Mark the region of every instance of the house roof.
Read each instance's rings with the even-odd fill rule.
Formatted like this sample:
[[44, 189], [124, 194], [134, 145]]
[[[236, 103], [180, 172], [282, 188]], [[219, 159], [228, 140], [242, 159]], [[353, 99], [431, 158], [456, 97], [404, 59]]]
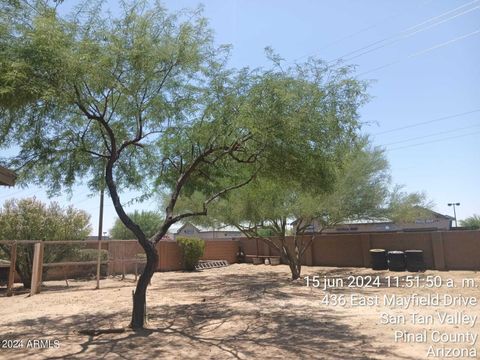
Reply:
[[431, 213], [438, 217], [450, 220], [454, 220], [455, 218], [451, 216], [439, 213], [432, 210], [429, 210]]
[[[364, 219], [352, 220], [343, 222], [338, 225], [349, 225], [370, 224], [388, 224], [393, 223], [393, 221], [389, 219], [385, 218], [380, 218], [376, 219]], [[436, 212], [430, 209], [424, 208], [417, 206], [415, 207], [418, 208], [422, 210], [425, 210], [429, 212], [436, 217], [450, 220], [454, 220], [454, 217], [453, 217]], [[296, 220], [291, 223], [291, 225], [295, 226], [297, 224], [297, 220]]]
[[180, 228], [179, 227], [175, 233], [176, 234], [180, 234], [183, 229], [187, 226], [190, 226], [194, 228], [200, 233], [213, 232], [217, 231], [226, 232], [240, 232], [237, 228], [230, 226], [223, 226], [216, 228], [206, 228], [198, 226], [196, 226], [189, 222], [184, 223]]
[[15, 173], [1, 166], [0, 167], [0, 185], [9, 186], [13, 186], [15, 183], [16, 177], [17, 177]]
[[176, 234], [180, 234], [183, 229], [188, 226], [190, 226], [194, 228], [199, 232], [201, 231], [195, 226], [189, 222], [184, 223], [181, 227], [177, 229]]

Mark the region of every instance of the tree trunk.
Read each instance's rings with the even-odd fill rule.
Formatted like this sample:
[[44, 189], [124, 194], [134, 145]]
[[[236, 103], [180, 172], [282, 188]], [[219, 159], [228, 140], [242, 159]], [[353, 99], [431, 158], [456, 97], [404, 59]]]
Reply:
[[293, 261], [291, 262], [290, 263], [290, 268], [292, 276], [292, 280], [296, 280], [300, 278], [301, 274], [301, 264], [298, 263], [294, 261]]
[[300, 278], [301, 270], [301, 261], [302, 261], [301, 257], [301, 253], [299, 247], [297, 234], [294, 237], [294, 258], [292, 274], [292, 280], [296, 280], [296, 279]]
[[301, 272], [301, 263], [294, 254], [290, 251], [285, 243], [283, 243], [282, 246], [282, 252], [285, 258], [286, 258], [291, 271], [292, 280], [296, 280], [300, 278]]
[[133, 329], [141, 329], [145, 327], [146, 311], [146, 291], [152, 277], [158, 265], [159, 255], [154, 243], [148, 242], [148, 246], [144, 249], [147, 256], [147, 262], [145, 268], [138, 281], [133, 298], [133, 305], [132, 318], [130, 326]]

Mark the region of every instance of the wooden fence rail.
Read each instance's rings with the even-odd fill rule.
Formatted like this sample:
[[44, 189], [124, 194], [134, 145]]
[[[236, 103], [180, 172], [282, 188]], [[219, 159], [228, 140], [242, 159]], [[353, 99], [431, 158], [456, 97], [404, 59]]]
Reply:
[[[109, 260], [101, 260], [102, 244], [108, 244], [117, 243], [125, 245], [129, 241], [121, 240], [74, 240], [70, 241], [66, 240], [54, 241], [22, 240], [0, 240], [0, 244], [10, 246], [10, 262], [7, 289], [7, 296], [13, 296], [13, 287], [15, 279], [15, 273], [18, 250], [18, 245], [32, 245], [34, 249], [30, 295], [32, 296], [40, 292], [41, 288], [42, 278], [44, 268], [78, 266], [91, 266], [96, 265], [99, 270], [100, 265], [121, 264], [123, 269], [123, 279], [125, 276], [125, 263], [133, 263], [135, 266], [135, 281], [137, 280], [138, 274], [138, 265], [147, 263], [145, 259], [125, 257], [124, 253], [122, 258]], [[77, 245], [79, 244], [86, 244], [98, 245], [98, 256], [96, 261], [72, 261], [49, 263], [44, 263], [44, 252], [45, 246], [56, 245]], [[96, 279], [97, 281], [97, 288], [99, 288], [100, 278], [100, 271], [97, 271]]]

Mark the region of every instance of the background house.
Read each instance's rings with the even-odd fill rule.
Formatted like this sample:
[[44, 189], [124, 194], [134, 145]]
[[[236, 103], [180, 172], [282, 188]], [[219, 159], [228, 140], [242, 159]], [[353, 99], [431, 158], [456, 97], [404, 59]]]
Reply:
[[7, 186], [12, 186], [15, 184], [16, 174], [13, 172], [1, 166], [0, 167], [0, 185]]
[[188, 222], [182, 226], [173, 234], [175, 241], [178, 236], [183, 237], [195, 237], [207, 240], [227, 240], [237, 238], [244, 237], [244, 234], [237, 229], [229, 226], [225, 226], [217, 229], [207, 229], [195, 226]]
[[[387, 232], [410, 231], [428, 231], [451, 230], [454, 218], [450, 216], [441, 214], [431, 210], [424, 209], [421, 216], [410, 222], [395, 222], [389, 219], [367, 220], [362, 220], [342, 223], [330, 228], [323, 229], [323, 233], [334, 233], [357, 232]], [[322, 229], [319, 223], [315, 221], [313, 224], [308, 227], [306, 233], [319, 232], [315, 229]]]

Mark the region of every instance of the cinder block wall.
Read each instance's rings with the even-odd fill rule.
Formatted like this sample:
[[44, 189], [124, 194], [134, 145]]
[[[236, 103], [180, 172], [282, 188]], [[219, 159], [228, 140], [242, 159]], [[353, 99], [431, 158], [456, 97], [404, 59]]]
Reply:
[[[379, 248], [389, 250], [404, 250], [415, 249], [422, 250], [427, 268], [441, 270], [480, 270], [480, 230], [474, 231], [455, 231], [411, 232], [360, 233], [352, 234], [327, 234], [317, 235], [305, 253], [303, 260], [303, 264], [307, 265], [349, 267], [371, 267], [369, 249]], [[239, 241], [246, 255], [277, 255], [278, 253], [275, 249], [271, 249], [260, 240], [257, 248], [256, 240], [243, 238]], [[290, 247], [293, 243], [293, 237], [287, 237], [286, 241]], [[311, 237], [306, 235], [302, 240], [305, 244]]]
[[[399, 250], [418, 249], [423, 250], [424, 258], [427, 268], [441, 270], [480, 270], [480, 231], [410, 232], [386, 233], [328, 234], [317, 235], [305, 253], [302, 263], [306, 265], [348, 267], [371, 267], [369, 250], [375, 248], [382, 248], [388, 250]], [[233, 240], [206, 240], [205, 254], [202, 259], [207, 260], [227, 260], [230, 264], [237, 261], [236, 255], [239, 247], [248, 255], [279, 255], [279, 252], [262, 241], [253, 239], [240, 238]], [[120, 259], [134, 259], [137, 254], [143, 254], [143, 248], [134, 240], [105, 242], [101, 248], [108, 248], [110, 261], [108, 268], [108, 274], [121, 274], [125, 266], [125, 273], [134, 273], [136, 265], [132, 262], [122, 264]], [[175, 241], [162, 241], [157, 245], [160, 259], [157, 271], [182, 270], [182, 258], [180, 249]], [[97, 267], [81, 265], [50, 269], [43, 280], [50, 280], [94, 275]], [[307, 243], [312, 237], [306, 236], [298, 241]], [[294, 237], [287, 237], [287, 243], [292, 246]], [[107, 272], [105, 264], [102, 268], [102, 273]], [[137, 268], [141, 271], [141, 265]]]
[[[230, 263], [234, 263], [238, 260], [236, 255], [239, 247], [239, 242], [236, 240], [205, 240], [205, 253], [201, 260], [226, 260]], [[156, 245], [159, 252], [159, 263], [157, 271], [170, 271], [183, 269], [181, 249], [175, 241], [161, 241]], [[143, 250], [139, 244], [135, 241], [126, 241], [124, 242], [111, 242], [109, 245], [109, 252], [112, 260], [125, 258], [128, 259], [134, 258], [136, 254], [144, 254]], [[118, 273], [123, 271], [121, 262], [109, 264], [111, 273], [116, 272]], [[134, 263], [125, 264], [127, 274], [134, 271]]]

